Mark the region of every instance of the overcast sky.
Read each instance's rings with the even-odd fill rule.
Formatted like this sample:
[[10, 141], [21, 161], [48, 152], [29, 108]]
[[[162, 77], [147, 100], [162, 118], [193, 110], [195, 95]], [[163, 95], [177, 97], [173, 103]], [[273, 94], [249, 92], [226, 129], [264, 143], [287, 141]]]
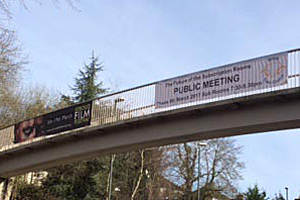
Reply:
[[[29, 55], [30, 64], [28, 66], [29, 71], [26, 77], [26, 83], [33, 84], [37, 83], [70, 95], [69, 86], [74, 85], [74, 77], [94, 50], [104, 64], [105, 70], [101, 78], [108, 87], [121, 90], [164, 79], [268, 54], [300, 47], [300, 1], [242, 0], [187, 0], [153, 0], [149, 1], [129, 0], [124, 1], [116, 0], [96, 0], [82, 1], [75, 4], [78, 9], [73, 9], [63, 3], [59, 8], [49, 1], [40, 6], [35, 4], [28, 5], [29, 11], [20, 6], [13, 7], [14, 17], [8, 24], [16, 30], [25, 53]], [[247, 187], [257, 183], [260, 187], [265, 189], [270, 197], [279, 192], [285, 193], [284, 187], [289, 186], [290, 199], [297, 197], [300, 193], [300, 173], [299, 169], [300, 135], [299, 130], [288, 130], [284, 131], [236, 137], [238, 145], [244, 145], [244, 152], [241, 158], [246, 164], [246, 168], [243, 173], [245, 179], [239, 183], [241, 191], [245, 191]]]

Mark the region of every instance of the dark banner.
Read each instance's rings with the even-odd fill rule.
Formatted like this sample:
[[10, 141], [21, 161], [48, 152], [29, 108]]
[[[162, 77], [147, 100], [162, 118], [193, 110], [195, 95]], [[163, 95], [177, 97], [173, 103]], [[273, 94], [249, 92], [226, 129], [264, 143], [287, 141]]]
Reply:
[[26, 141], [34, 138], [42, 136], [55, 134], [61, 132], [74, 129], [85, 126], [90, 125], [91, 119], [92, 103], [92, 102], [85, 103], [70, 107], [37, 117], [36, 118], [21, 122], [15, 125], [15, 143]]

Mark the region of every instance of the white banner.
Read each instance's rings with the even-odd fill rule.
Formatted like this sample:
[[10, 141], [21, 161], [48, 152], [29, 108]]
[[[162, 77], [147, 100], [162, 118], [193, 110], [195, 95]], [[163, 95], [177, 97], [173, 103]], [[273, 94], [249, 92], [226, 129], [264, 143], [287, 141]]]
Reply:
[[155, 89], [155, 102], [156, 108], [163, 108], [202, 100], [206, 100], [218, 97], [222, 97], [234, 94], [279, 86], [282, 85], [287, 84], [287, 73], [288, 58], [287, 53], [283, 53], [262, 58], [230, 65], [201, 72], [194, 73], [163, 81], [156, 84]]

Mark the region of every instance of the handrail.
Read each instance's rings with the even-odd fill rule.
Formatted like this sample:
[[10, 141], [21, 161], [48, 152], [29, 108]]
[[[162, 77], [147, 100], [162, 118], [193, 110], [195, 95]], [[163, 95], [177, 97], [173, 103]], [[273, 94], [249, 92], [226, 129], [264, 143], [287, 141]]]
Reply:
[[[295, 88], [300, 86], [300, 81], [299, 77], [300, 71], [300, 49], [293, 49], [291, 50], [247, 60], [221, 66], [176, 77], [154, 82], [140, 86], [105, 95], [80, 104], [76, 104], [63, 109], [59, 109], [48, 113], [46, 115], [50, 115], [68, 109], [72, 109], [92, 101], [91, 117], [90, 126], [96, 126], [113, 123], [146, 115], [190, 106], [229, 99], [237, 98], [243, 96], [275, 91], [286, 89]], [[182, 102], [172, 104], [169, 101], [167, 106], [162, 102], [161, 106], [156, 103], [160, 101], [173, 98], [174, 94], [170, 94], [170, 90], [162, 88], [162, 85], [168, 83], [172, 83], [172, 81], [185, 80], [185, 77], [194, 77], [202, 75], [209, 72], [214, 72], [216, 76], [220, 76], [222, 70], [226, 73], [230, 69], [235, 66], [245, 66], [248, 64], [259, 69], [261, 68], [260, 63], [264, 63], [269, 58], [278, 56], [286, 56], [287, 68], [285, 74], [282, 76], [286, 76], [286, 83], [282, 84], [272, 83], [273, 85], [269, 87], [263, 87], [259, 85], [253, 86], [254, 90], [249, 86], [237, 85], [237, 87], [243, 87], [241, 88], [236, 88], [237, 93], [233, 92], [231, 94], [225, 86], [221, 86], [219, 82], [211, 82], [211, 78], [206, 84], [212, 84], [212, 91], [214, 87], [219, 89], [220, 94], [216, 93], [215, 95], [207, 94], [209, 97], [204, 98], [205, 95], [201, 98], [194, 93], [190, 97], [194, 96], [195, 100], [187, 100], [181, 96], [179, 97], [184, 99], [178, 99]], [[0, 130], [0, 150], [12, 146], [13, 142], [15, 125], [12, 125]], [[253, 80], [253, 84], [257, 83], [258, 84], [260, 80], [257, 76], [257, 72], [252, 70], [251, 73], [246, 73], [239, 75], [246, 80]], [[197, 89], [198, 85], [186, 89], [187, 90]], [[37, 139], [35, 139], [26, 142], [33, 142]], [[224, 96], [224, 91], [229, 93]], [[41, 115], [36, 118], [45, 116], [45, 115]], [[235, 87], [236, 85], [231, 85]]]

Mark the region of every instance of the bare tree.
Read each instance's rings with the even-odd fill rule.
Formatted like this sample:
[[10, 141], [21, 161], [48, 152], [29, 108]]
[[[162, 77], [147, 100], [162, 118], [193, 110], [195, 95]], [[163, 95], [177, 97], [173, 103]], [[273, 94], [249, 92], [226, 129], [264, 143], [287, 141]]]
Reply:
[[[13, 4], [18, 4], [24, 8], [24, 9], [28, 10], [28, 1], [24, 0], [0, 0], [0, 16], [2, 16], [2, 19], [11, 19], [13, 15], [12, 11], [11, 13], [11, 8]], [[55, 6], [60, 7], [61, 3], [61, 2], [65, 2], [72, 8], [76, 10], [78, 10], [76, 6], [75, 5], [76, 3], [74, 2], [79, 2], [79, 0], [50, 0]], [[44, 2], [41, 0], [34, 0], [30, 2], [33, 2], [40, 5]]]
[[22, 88], [18, 88], [12, 93], [0, 93], [0, 128], [6, 127], [16, 123], [19, 121], [27, 119], [36, 117], [37, 116], [59, 108], [65, 106], [65, 104], [61, 103], [59, 98], [59, 94], [57, 92], [48, 90], [47, 88], [38, 86], [32, 86], [34, 87]]
[[241, 147], [236, 145], [234, 139], [226, 138], [222, 138], [220, 139], [214, 139], [206, 141], [208, 145], [206, 147], [202, 147], [200, 163], [200, 173], [198, 173], [198, 168], [197, 159], [199, 155], [197, 149], [197, 142], [185, 143], [169, 147], [166, 153], [172, 155], [171, 163], [172, 163], [171, 167], [166, 172], [166, 176], [174, 182], [178, 183], [181, 185], [184, 195], [184, 199], [191, 199], [196, 193], [194, 192], [197, 184], [198, 176], [200, 176], [201, 195], [202, 199], [209, 196], [213, 197], [214, 195], [222, 193], [229, 195], [236, 194], [236, 182], [242, 178], [241, 171], [244, 167], [244, 163], [239, 160], [239, 156], [241, 153]]
[[[23, 67], [26, 63], [26, 57], [22, 53], [17, 43], [17, 40], [14, 32], [4, 28], [0, 27], [0, 119], [0, 128], [2, 123], [6, 123], [7, 120], [13, 118], [17, 112], [15, 105], [18, 105], [20, 99], [16, 94], [18, 89], [20, 77], [21, 72], [23, 71]], [[3, 122], [4, 118], [6, 121]]]
[[239, 160], [239, 157], [242, 152], [242, 147], [236, 145], [234, 139], [226, 138], [221, 139], [217, 139], [209, 140], [207, 148], [204, 148], [204, 165], [202, 166], [204, 170], [203, 172], [204, 180], [204, 195], [209, 195], [209, 193], [214, 193], [214, 191], [221, 191], [229, 195], [237, 193], [236, 185], [238, 180], [242, 179], [241, 171], [245, 166], [243, 162]]
[[131, 195], [131, 200], [134, 200], [138, 190], [140, 186], [144, 171], [144, 166], [145, 162], [144, 155], [145, 150], [141, 150], [141, 163], [139, 175], [138, 174], [138, 179], [134, 187], [133, 193]]

